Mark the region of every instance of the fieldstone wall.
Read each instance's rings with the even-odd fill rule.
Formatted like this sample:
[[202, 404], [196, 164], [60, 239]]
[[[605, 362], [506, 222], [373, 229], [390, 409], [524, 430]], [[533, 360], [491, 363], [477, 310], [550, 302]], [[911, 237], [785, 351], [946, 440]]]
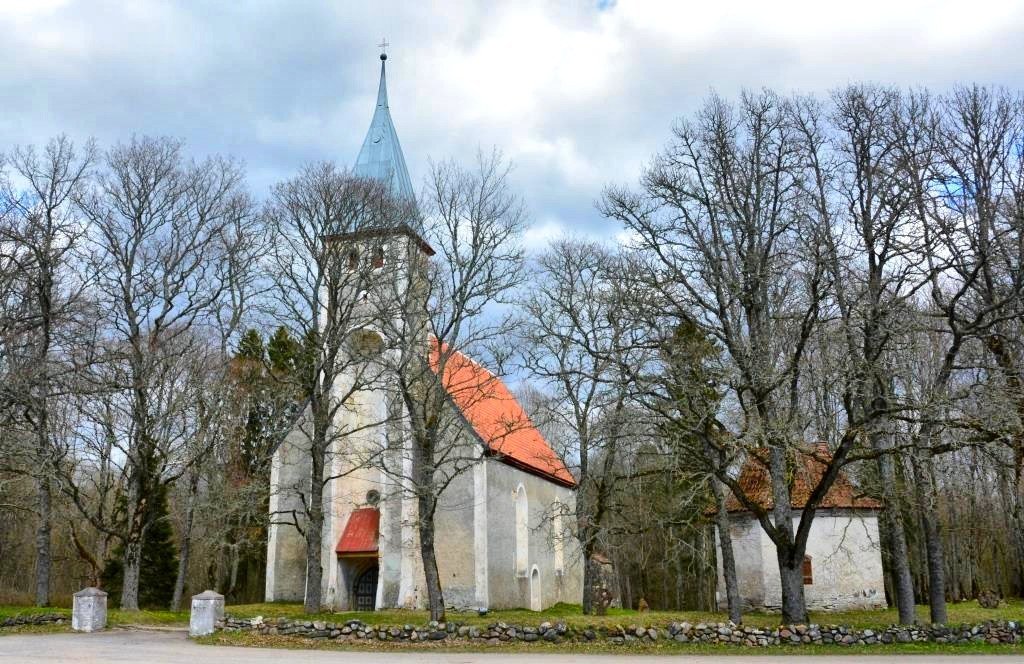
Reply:
[[14, 627], [24, 625], [63, 624], [71, 620], [67, 615], [52, 613], [54, 614], [35, 614], [14, 616], [3, 619], [0, 623], [0, 628]]
[[341, 641], [456, 642], [470, 641], [490, 645], [506, 642], [606, 642], [614, 644], [645, 643], [672, 640], [677, 642], [762, 647], [782, 645], [820, 644], [842, 646], [921, 642], [1010, 644], [1021, 642], [1023, 630], [1020, 621], [995, 621], [974, 625], [950, 626], [892, 626], [883, 630], [857, 629], [834, 625], [797, 625], [774, 628], [760, 628], [724, 623], [703, 623], [673, 622], [666, 626], [611, 626], [575, 628], [560, 622], [543, 622], [537, 625], [511, 625], [501, 621], [484, 627], [463, 625], [456, 622], [439, 623], [433, 622], [423, 626], [404, 625], [400, 626], [372, 625], [356, 620], [339, 623], [281, 619], [265, 622], [263, 618], [241, 619], [228, 617], [216, 624], [218, 629], [229, 632], [247, 631], [270, 635], [290, 635], [304, 638]]

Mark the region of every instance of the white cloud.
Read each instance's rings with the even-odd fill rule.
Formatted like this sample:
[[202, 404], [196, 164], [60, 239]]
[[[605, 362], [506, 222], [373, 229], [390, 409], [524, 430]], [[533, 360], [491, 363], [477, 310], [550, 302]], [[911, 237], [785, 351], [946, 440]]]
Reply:
[[612, 236], [615, 227], [601, 220], [593, 205], [605, 183], [634, 181], [640, 167], [666, 139], [673, 119], [694, 109], [711, 88], [732, 96], [744, 87], [818, 92], [858, 80], [944, 89], [957, 82], [974, 81], [1024, 88], [1024, 55], [1018, 41], [1024, 30], [1024, 2], [977, 0], [965, 11], [963, 3], [944, 0], [863, 0], [855, 4], [813, 1], [685, 2], [550, 3], [543, 0], [415, 3], [323, 3], [316, 0], [241, 4], [35, 0], [0, 0], [0, 99], [0, 152], [13, 143], [40, 142], [62, 130], [78, 138], [94, 136], [108, 143], [135, 132], [180, 135], [195, 152], [228, 151], [246, 160], [259, 192], [306, 160], [331, 158], [348, 165], [353, 159], [370, 119], [377, 82], [376, 44], [384, 34], [392, 44], [388, 67], [392, 110], [414, 179], [424, 174], [427, 157], [470, 159], [478, 147], [499, 146], [516, 164], [514, 177], [536, 218], [527, 240], [538, 244], [557, 231]]

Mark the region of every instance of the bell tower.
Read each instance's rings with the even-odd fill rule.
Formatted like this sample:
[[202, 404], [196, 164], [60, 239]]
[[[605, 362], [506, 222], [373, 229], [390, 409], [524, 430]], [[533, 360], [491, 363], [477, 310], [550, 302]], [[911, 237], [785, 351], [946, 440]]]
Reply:
[[386, 82], [386, 53], [380, 53], [380, 78], [376, 106], [366, 135], [352, 171], [355, 176], [382, 183], [393, 204], [394, 216], [332, 238], [344, 268], [358, 274], [354, 282], [361, 285], [345, 297], [358, 298], [357, 306], [365, 308], [367, 325], [352, 332], [351, 351], [362, 357], [340, 376], [336, 385], [341, 393], [357, 379], [356, 372], [378, 372], [379, 376], [353, 396], [351, 406], [340, 410], [335, 425], [354, 434], [338, 442], [346, 448], [335, 450], [330, 463], [335, 478], [325, 489], [325, 549], [321, 559], [325, 570], [324, 600], [338, 610], [366, 609], [373, 594], [373, 608], [416, 607], [420, 604], [422, 571], [415, 538], [416, 503], [402, 481], [408, 439], [403, 408], [386, 369], [395, 343], [410, 343], [411, 318], [423, 308], [416, 303], [433, 249], [421, 238], [413, 186], [390, 111]]

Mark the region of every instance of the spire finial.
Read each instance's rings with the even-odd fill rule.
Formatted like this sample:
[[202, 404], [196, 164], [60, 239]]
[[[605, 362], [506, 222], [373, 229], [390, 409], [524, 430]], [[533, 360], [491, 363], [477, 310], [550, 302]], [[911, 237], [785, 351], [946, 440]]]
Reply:
[[386, 48], [390, 45], [387, 41], [386, 38], [382, 38], [382, 42], [377, 45], [381, 50], [380, 58], [383, 62], [387, 59]]

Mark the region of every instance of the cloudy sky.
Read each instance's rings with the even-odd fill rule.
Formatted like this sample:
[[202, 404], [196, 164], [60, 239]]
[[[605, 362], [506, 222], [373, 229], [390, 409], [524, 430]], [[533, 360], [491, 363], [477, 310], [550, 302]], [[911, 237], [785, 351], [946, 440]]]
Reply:
[[613, 231], [595, 212], [594, 203], [605, 183], [634, 181], [643, 164], [665, 140], [674, 119], [693, 110], [711, 89], [732, 97], [745, 87], [821, 93], [850, 82], [865, 81], [945, 89], [961, 81], [1024, 87], [1024, 0], [807, 2], [714, 0], [710, 1], [632, 2], [627, 0], [472, 2], [220, 1], [0, 0], [0, 152], [14, 144], [39, 143], [62, 131], [77, 139], [92, 137], [107, 145], [139, 132], [185, 138], [192, 153], [225, 152], [244, 159], [257, 196], [306, 161], [328, 159], [351, 165], [372, 116], [378, 76], [377, 43], [387, 37], [390, 104], [414, 182], [422, 179], [429, 158], [470, 158], [478, 147], [499, 146], [515, 164], [515, 181], [531, 208], [533, 225], [527, 239], [535, 248], [560, 231], [603, 235]]

